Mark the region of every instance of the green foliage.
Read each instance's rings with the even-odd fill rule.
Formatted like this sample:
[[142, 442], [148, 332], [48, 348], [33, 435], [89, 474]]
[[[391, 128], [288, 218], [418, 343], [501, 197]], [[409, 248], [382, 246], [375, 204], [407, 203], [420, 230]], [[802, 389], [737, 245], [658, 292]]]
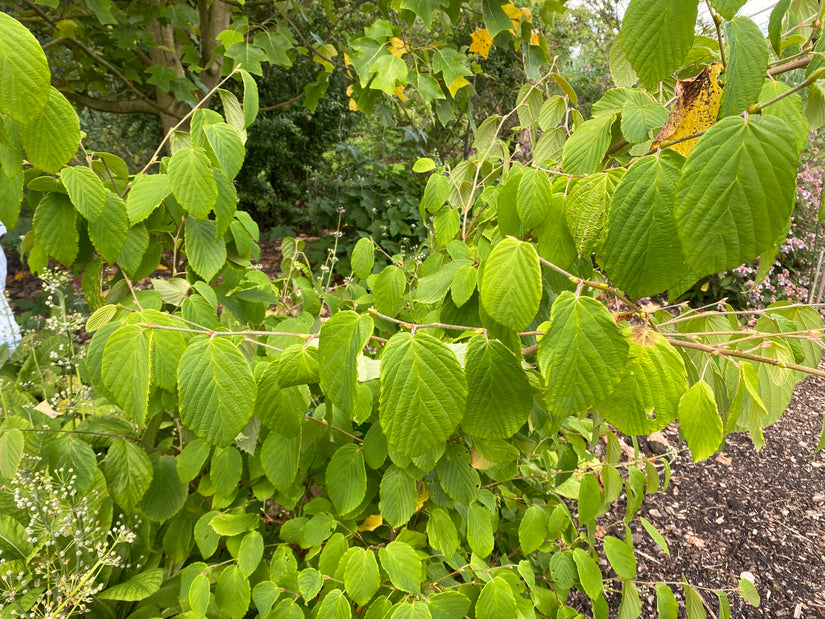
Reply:
[[[380, 237], [357, 242], [345, 281], [332, 279], [333, 255], [316, 274], [300, 240], [282, 239], [283, 275], [273, 280], [252, 267], [259, 229], [236, 205], [233, 184], [258, 102], [252, 77], [264, 57], [284, 61], [273, 42], [224, 32], [225, 55], [244, 66], [226, 76], [245, 86], [242, 98], [222, 93], [224, 113], [193, 110], [189, 133], [170, 133], [171, 152], [133, 176], [112, 155], [84, 153], [69, 167], [63, 142], [21, 141], [32, 178], [28, 185], [34, 229], [24, 242], [31, 268], [44, 271], [51, 257], [96, 276], [86, 295], [98, 308], [85, 325], [94, 334], [84, 357], [72, 336], [81, 326], [53, 283], [53, 320], [39, 347], [20, 346], [0, 373], [0, 505], [0, 545], [16, 581], [2, 580], [2, 599], [23, 613], [56, 606], [56, 612], [152, 617], [162, 612], [190, 616], [353, 617], [573, 617], [587, 596], [596, 616], [636, 617], [653, 591], [662, 617], [679, 610], [670, 586], [638, 582], [629, 525], [669, 464], [660, 457], [622, 462], [616, 432], [645, 435], [677, 420], [695, 461], [711, 457], [731, 431], [748, 431], [756, 447], [787, 405], [794, 385], [821, 362], [822, 319], [811, 307], [773, 305], [753, 323], [731, 311], [650, 306], [637, 297], [680, 292], [705, 275], [741, 264], [769, 250], [787, 234], [800, 132], [796, 114], [749, 103], [765, 78], [728, 79], [729, 100], [749, 106], [742, 116], [732, 112], [705, 131], [686, 159], [649, 144], [665, 117], [647, 108], [665, 103], [657, 82], [682, 65], [693, 7], [633, 0], [622, 36], [629, 64], [650, 88], [608, 92], [586, 122], [575, 109], [577, 97], [563, 77], [551, 73], [520, 90], [513, 112], [479, 124], [470, 157], [450, 167], [424, 161], [416, 174], [432, 173], [418, 210], [428, 241], [415, 255], [388, 251]], [[361, 103], [410, 79], [389, 48], [397, 28], [390, 22], [369, 25], [352, 58]], [[451, 95], [467, 87], [466, 53], [446, 45], [433, 52], [432, 69]], [[531, 49], [529, 21], [509, 22], [509, 5], [484, 1], [481, 12], [486, 27]], [[400, 16], [428, 24], [451, 18], [448, 6], [403, 1]], [[57, 121], [50, 99], [30, 120], [2, 118], [35, 133]], [[626, 524], [625, 538], [596, 535], [598, 520], [610, 510]], [[25, 175], [23, 157], [10, 156], [11, 133], [2, 141], [3, 175]], [[689, 617], [705, 614], [701, 590], [681, 585]], [[5, 98], [38, 100], [39, 90], [24, 80]], [[737, 593], [751, 605], [761, 601], [751, 582], [742, 580]], [[93, 247], [119, 271], [101, 291], [102, 262]], [[163, 262], [171, 278], [135, 287]], [[664, 551], [668, 541], [647, 520], [638, 521]], [[335, 51], [324, 44], [316, 61], [325, 74]], [[641, 56], [630, 36], [640, 37], [656, 52]], [[67, 115], [59, 126], [72, 136], [77, 116]], [[563, 98], [542, 89], [549, 78], [566, 93]], [[0, 26], [25, 39], [19, 25], [3, 19]], [[602, 436], [608, 446], [602, 457], [592, 447]]]

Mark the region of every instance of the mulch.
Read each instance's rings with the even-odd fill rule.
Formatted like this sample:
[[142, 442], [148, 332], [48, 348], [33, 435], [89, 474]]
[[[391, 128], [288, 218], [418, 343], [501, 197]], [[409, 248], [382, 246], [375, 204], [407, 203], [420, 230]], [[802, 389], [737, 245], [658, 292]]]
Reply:
[[[638, 514], [648, 519], [665, 537], [671, 554], [668, 558], [638, 524], [633, 525], [634, 546], [638, 559], [637, 580], [680, 582], [683, 578], [698, 588], [735, 590], [742, 574], [751, 575], [762, 600], [758, 609], [751, 606], [734, 593], [730, 595], [733, 617], [745, 619], [768, 618], [825, 618], [825, 450], [813, 455], [818, 442], [825, 412], [825, 379], [813, 375], [797, 386], [789, 409], [778, 422], [765, 430], [766, 445], [757, 453], [746, 434], [729, 435], [724, 451], [696, 465], [683, 450], [672, 465], [672, 477], [668, 491], [648, 496]], [[641, 594], [645, 606], [641, 617], [655, 617], [655, 592], [651, 589]], [[700, 591], [713, 618], [719, 605], [714, 592]], [[673, 445], [679, 440], [674, 429], [665, 432]], [[674, 587], [682, 603], [681, 587]]]

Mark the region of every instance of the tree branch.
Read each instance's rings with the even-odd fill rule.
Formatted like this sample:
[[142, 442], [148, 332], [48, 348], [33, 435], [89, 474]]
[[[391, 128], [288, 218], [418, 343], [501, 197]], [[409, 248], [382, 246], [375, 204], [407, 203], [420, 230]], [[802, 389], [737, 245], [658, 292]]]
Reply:
[[813, 58], [813, 54], [809, 54], [807, 55], [792, 61], [769, 69], [767, 74], [770, 78], [796, 69], [807, 67]]
[[149, 104], [143, 100], [126, 100], [118, 101], [99, 99], [87, 96], [74, 92], [62, 92], [67, 99], [84, 106], [97, 111], [122, 114], [145, 113], [159, 115], [158, 109], [154, 106]]

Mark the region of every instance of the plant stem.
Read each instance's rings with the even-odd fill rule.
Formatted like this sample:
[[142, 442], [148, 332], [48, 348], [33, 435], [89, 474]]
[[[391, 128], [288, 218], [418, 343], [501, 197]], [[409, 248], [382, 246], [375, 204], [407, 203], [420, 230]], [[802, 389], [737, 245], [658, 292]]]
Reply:
[[669, 343], [675, 347], [688, 348], [708, 353], [712, 355], [717, 355], [727, 357], [735, 357], [767, 364], [785, 369], [794, 370], [808, 374], [825, 377], [825, 371], [816, 368], [812, 368], [793, 363], [785, 362], [775, 359], [733, 349], [721, 349], [713, 346], [701, 344], [694, 342], [687, 342], [679, 340], [674, 340], [668, 337]]

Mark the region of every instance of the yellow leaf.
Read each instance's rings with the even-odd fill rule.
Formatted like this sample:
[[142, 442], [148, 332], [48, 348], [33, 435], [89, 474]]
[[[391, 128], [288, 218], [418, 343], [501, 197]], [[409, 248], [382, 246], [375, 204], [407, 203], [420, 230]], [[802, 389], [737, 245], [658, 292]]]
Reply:
[[530, 9], [526, 7], [524, 7], [520, 9], [520, 10], [523, 17], [528, 23], [532, 23], [532, 13]]
[[[706, 130], [715, 124], [721, 103], [722, 89], [717, 79], [723, 68], [720, 62], [705, 67], [696, 77], [678, 81], [675, 92], [676, 102], [666, 123], [652, 144], [654, 148], [667, 141], [673, 141]], [[669, 147], [687, 157], [699, 138], [694, 138]]]
[[395, 93], [402, 102], [408, 101], [409, 99], [410, 98], [405, 95], [404, 94], [404, 86], [398, 86], [394, 89]]
[[389, 51], [394, 55], [398, 57], [402, 57], [409, 49], [406, 43], [402, 40], [396, 37], [389, 38]]
[[354, 99], [350, 98], [349, 101], [348, 106], [350, 111], [357, 111], [359, 110], [357, 102]]
[[429, 493], [427, 485], [422, 485], [418, 495], [418, 499], [415, 511], [416, 513], [422, 508], [424, 504], [429, 498]]
[[325, 44], [318, 47], [316, 52], [313, 57], [313, 61], [324, 66], [328, 73], [334, 69], [334, 65], [329, 61], [338, 54], [337, 48], [330, 44]]
[[510, 3], [500, 6], [505, 13], [510, 18], [513, 23], [514, 29], [518, 29], [522, 15], [522, 10], [514, 5], [511, 1]]
[[483, 456], [480, 452], [473, 448], [471, 454], [471, 463], [472, 467], [478, 470], [488, 470], [494, 468], [498, 463], [489, 460]]
[[457, 91], [466, 86], [470, 84], [470, 83], [465, 77], [461, 76], [448, 86], [448, 89], [452, 96], [454, 97]]
[[369, 515], [357, 528], [358, 531], [373, 531], [379, 527], [383, 525], [383, 519], [381, 515]]
[[471, 44], [468, 50], [472, 53], [477, 53], [484, 58], [488, 58], [489, 51], [492, 45], [492, 40], [486, 27], [471, 33]]
[[535, 46], [539, 46], [541, 44], [540, 37], [539, 33], [534, 31], [531, 34], [531, 45]]

